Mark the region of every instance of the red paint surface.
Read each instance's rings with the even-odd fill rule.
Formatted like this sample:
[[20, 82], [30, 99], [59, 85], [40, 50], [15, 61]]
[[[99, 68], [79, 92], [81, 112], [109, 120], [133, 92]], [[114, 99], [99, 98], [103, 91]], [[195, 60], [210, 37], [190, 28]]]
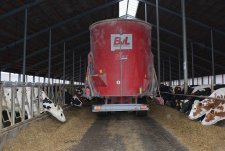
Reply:
[[[103, 73], [105, 79], [99, 81], [99, 83], [95, 80], [99, 80], [96, 78], [89, 78], [89, 82], [92, 86], [94, 93], [93, 95], [110, 96], [139, 96], [140, 86], [143, 92], [149, 91], [152, 83], [154, 65], [153, 67], [153, 56], [151, 52], [151, 25], [141, 21], [133, 20], [117, 19], [107, 20], [96, 23], [90, 26], [91, 50], [89, 57], [89, 65], [88, 70], [90, 77], [94, 76], [99, 78]], [[132, 34], [132, 49], [117, 50], [113, 51], [111, 49], [111, 34], [117, 34], [121, 35]], [[129, 37], [128, 39], [126, 36], [123, 38], [117, 36], [113, 40], [113, 44], [120, 45], [130, 45]], [[120, 61], [121, 56], [128, 59]], [[119, 85], [117, 81], [121, 81]], [[101, 83], [104, 81], [105, 85]]]

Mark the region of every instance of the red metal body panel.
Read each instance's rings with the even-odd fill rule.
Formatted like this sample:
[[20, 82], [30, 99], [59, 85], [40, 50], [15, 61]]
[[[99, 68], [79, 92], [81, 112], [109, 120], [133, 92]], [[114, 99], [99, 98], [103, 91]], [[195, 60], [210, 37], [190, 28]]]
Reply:
[[89, 55], [89, 63], [87, 73], [89, 77], [87, 80], [93, 91], [91, 95], [95, 96], [137, 96], [141, 93], [146, 93], [150, 90], [152, 86], [154, 65], [153, 60], [153, 56], [151, 52], [151, 25], [145, 22], [138, 20], [116, 19], [107, 20], [98, 22], [90, 26], [91, 51]]

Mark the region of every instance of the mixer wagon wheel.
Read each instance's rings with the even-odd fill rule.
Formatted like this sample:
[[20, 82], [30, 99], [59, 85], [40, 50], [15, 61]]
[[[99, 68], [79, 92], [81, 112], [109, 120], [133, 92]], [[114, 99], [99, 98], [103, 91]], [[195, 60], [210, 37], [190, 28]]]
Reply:
[[107, 117], [105, 116], [109, 115], [110, 112], [98, 112], [97, 115], [99, 117]]
[[136, 111], [136, 116], [142, 116], [140, 117], [147, 116], [147, 111]]
[[[140, 104], [147, 104], [147, 99], [144, 95], [143, 97], [138, 97], [137, 103]], [[136, 111], [136, 116], [147, 116], [147, 111]]]

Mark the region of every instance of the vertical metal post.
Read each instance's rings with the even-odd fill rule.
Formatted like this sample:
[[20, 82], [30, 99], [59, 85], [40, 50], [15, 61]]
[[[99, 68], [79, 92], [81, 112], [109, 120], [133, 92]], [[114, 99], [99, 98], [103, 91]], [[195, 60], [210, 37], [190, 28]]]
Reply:
[[21, 74], [18, 74], [18, 82], [21, 82]]
[[126, 18], [127, 20], [128, 8], [129, 4], [129, 0], [127, 0], [127, 4], [126, 13]]
[[145, 22], [147, 22], [147, 4], [145, 2]]
[[74, 67], [75, 69], [74, 60], [75, 62], [74, 58], [75, 60], [74, 55], [74, 49], [73, 51], [73, 81], [72, 79], [74, 85], [74, 76], [75, 72], [74, 71], [75, 70]]
[[213, 86], [216, 82], [215, 81], [215, 77], [214, 62], [214, 44], [213, 33], [213, 29], [211, 29], [211, 55], [212, 59], [211, 57], [212, 61], [212, 71], [211, 86], [211, 92], [215, 91], [214, 90]]
[[64, 49], [63, 62], [63, 85], [65, 85], [65, 53], [66, 45], [64, 41]]
[[[3, 100], [3, 87], [4, 86], [0, 85], [0, 101], [1, 99], [0, 104], [0, 111], [1, 115], [0, 113], [0, 119], [4, 118], [2, 116], [2, 108], [3, 102], [2, 104]], [[1, 120], [0, 125], [0, 132], [3, 127], [3, 124]], [[0, 71], [0, 78], [1, 76], [1, 69]], [[0, 80], [1, 82], [1, 77]]]
[[187, 46], [186, 31], [186, 23], [185, 8], [185, 0], [181, 0], [182, 16], [182, 22], [183, 38], [183, 60], [184, 58], [183, 62], [184, 78], [184, 94], [187, 94], [188, 82], [188, 71], [187, 64], [188, 66], [187, 59]]
[[179, 70], [178, 68], [179, 74], [178, 86], [179, 85], [181, 85], [181, 74], [180, 61], [180, 50], [178, 50], [178, 66]]
[[208, 85], [209, 83], [210, 79], [209, 81], [209, 75], [208, 78]]
[[26, 100], [25, 93], [25, 85], [22, 85], [22, 120], [21, 118], [22, 122], [25, 120], [25, 98]]
[[40, 77], [38, 77], [38, 81], [40, 84]]
[[165, 82], [165, 72], [164, 74], [165, 70], [164, 65], [165, 61], [163, 59], [163, 82]]
[[15, 86], [14, 84], [11, 88], [11, 102], [12, 100], [11, 105], [11, 125], [15, 125]]
[[204, 82], [203, 77], [202, 76], [202, 86]]
[[171, 70], [171, 57], [169, 55], [169, 74], [170, 82], [169, 86], [171, 86], [172, 77]]
[[224, 74], [222, 74], [222, 84], [224, 84]]
[[84, 59], [84, 71], [83, 72], [85, 76], [83, 77], [84, 79], [85, 82], [87, 80], [85, 80], [87, 68], [87, 61], [88, 60]]
[[80, 84], [81, 86], [81, 55], [80, 57], [80, 73], [79, 78]]
[[194, 86], [194, 56], [193, 47], [193, 43], [191, 41], [191, 46], [192, 60], [192, 83]]
[[35, 83], [35, 76], [33, 74], [33, 83]]
[[156, 0], [156, 17], [157, 31], [157, 58], [158, 72], [158, 82], [161, 83], [160, 70], [160, 42], [159, 27], [159, 15], [158, 6], [159, 8], [158, 0]]
[[11, 73], [9, 71], [9, 81], [11, 81]]
[[26, 64], [26, 45], [27, 31], [27, 7], [25, 10], [25, 14], [24, 18], [25, 16], [24, 21], [24, 39], [23, 54], [23, 81], [21, 82], [25, 83], [25, 78]]
[[34, 91], [34, 87], [33, 84], [30, 88], [31, 91], [29, 92], [30, 94], [30, 98], [27, 99], [31, 99], [30, 102], [31, 105], [30, 106], [31, 118], [33, 118], [34, 114], [34, 112], [33, 103], [34, 105], [33, 101], [34, 95], [33, 97]]
[[[65, 74], [66, 70], [65, 72], [66, 68], [66, 64], [65, 59], [66, 55], [65, 57], [66, 53], [65, 54], [66, 50], [66, 44], [64, 41], [64, 49], [63, 62], [63, 87], [65, 88]], [[64, 88], [63, 91], [62, 98], [63, 96], [62, 102], [63, 100], [62, 105], [66, 104], [65, 103], [65, 90]]]
[[49, 34], [49, 51], [48, 64], [48, 84], [50, 84], [50, 80], [51, 68], [51, 29], [50, 27]]

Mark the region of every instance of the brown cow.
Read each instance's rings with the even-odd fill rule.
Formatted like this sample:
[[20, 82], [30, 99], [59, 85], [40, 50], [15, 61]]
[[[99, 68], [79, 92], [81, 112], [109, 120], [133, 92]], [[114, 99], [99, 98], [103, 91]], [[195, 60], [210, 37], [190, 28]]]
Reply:
[[[200, 102], [201, 101], [196, 100], [193, 105], [189, 115], [189, 118], [193, 120], [196, 119], [197, 119], [206, 114], [206, 112], [210, 110], [212, 108], [214, 108], [218, 106], [222, 101], [221, 101], [214, 99], [204, 99], [204, 100]], [[220, 97], [225, 95], [225, 88], [221, 88], [219, 89], [218, 89], [212, 93], [209, 97], [220, 98], [222, 98]], [[225, 97], [221, 97], [223, 98]]]
[[211, 125], [217, 123], [217, 122], [225, 119], [225, 102], [221, 102], [220, 105], [213, 109], [211, 109], [207, 112], [205, 117], [202, 121], [202, 125]]

